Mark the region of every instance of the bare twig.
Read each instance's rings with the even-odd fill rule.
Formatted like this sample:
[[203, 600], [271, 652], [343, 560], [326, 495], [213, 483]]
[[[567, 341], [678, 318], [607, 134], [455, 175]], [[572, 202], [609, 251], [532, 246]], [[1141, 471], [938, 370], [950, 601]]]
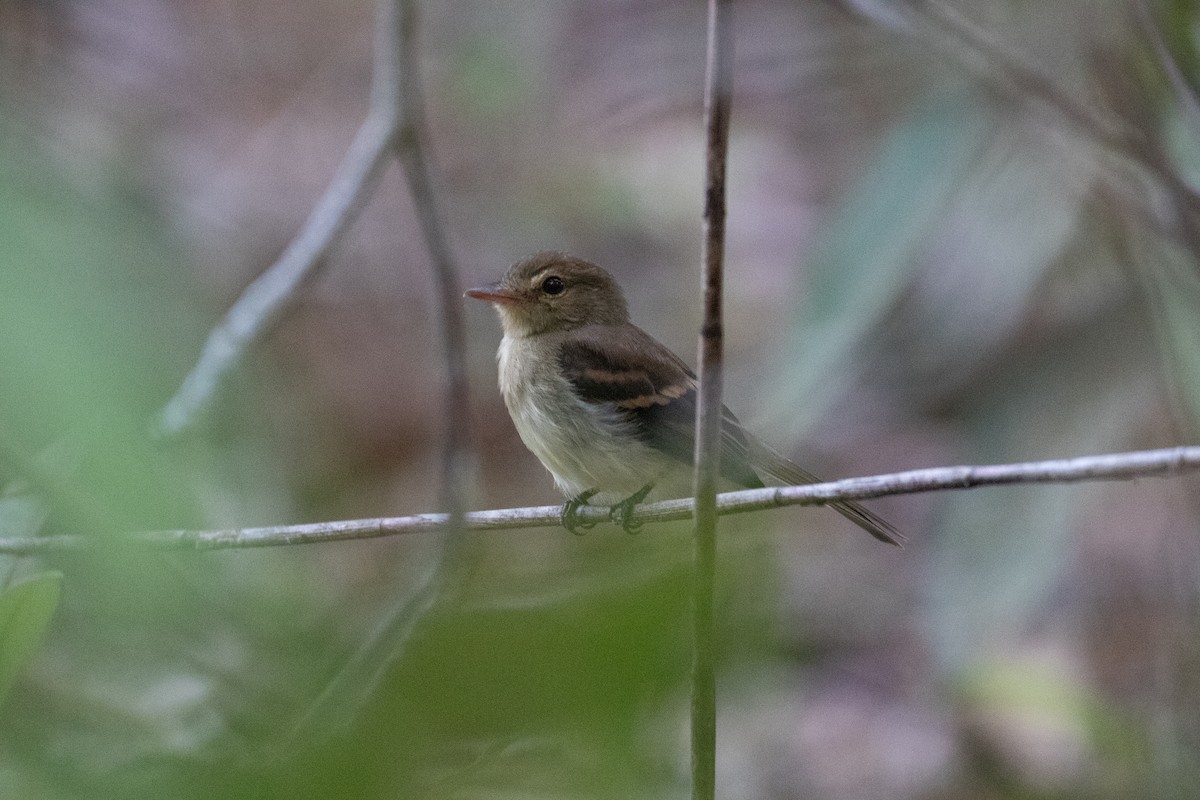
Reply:
[[[373, 628], [358, 640], [357, 646], [319, 693], [308, 704], [279, 743], [281, 755], [317, 745], [344, 729], [361, 713], [363, 704], [376, 697], [379, 686], [402, 654], [423, 621], [445, 594], [455, 560], [442, 555], [430, 568], [405, 585], [402, 595]], [[448, 514], [447, 528], [452, 537], [461, 530]]]
[[[839, 500], [862, 500], [888, 496], [991, 486], [1133, 479], [1143, 477], [1170, 477], [1200, 470], [1200, 445], [1003, 465], [939, 467], [814, 484], [727, 492], [717, 496], [717, 514], [724, 515], [792, 506], [820, 506]], [[135, 533], [120, 537], [75, 535], [0, 539], [0, 554], [37, 554], [121, 545], [174, 550], [211, 550], [283, 546], [366, 539], [444, 531], [450, 526], [448, 514], [421, 514], [403, 517], [338, 521], [295, 525], [206, 531], [175, 530]], [[561, 505], [469, 512], [463, 516], [464, 530], [482, 532], [561, 526]], [[690, 498], [643, 505], [636, 509], [636, 519], [644, 524], [691, 519], [695, 506]], [[584, 521], [608, 522], [608, 509], [583, 507], [577, 512]]]
[[441, 506], [447, 513], [439, 516], [436, 531], [444, 535], [434, 564], [386, 615], [295, 722], [288, 740], [289, 749], [297, 740], [319, 739], [352, 719], [402, 652], [425, 617], [446, 593], [454, 590], [459, 562], [455, 550], [460, 541], [471, 460], [470, 419], [461, 286], [436, 204], [428, 162], [424, 99], [421, 89], [417, 43], [417, 0], [381, 0], [378, 7], [376, 61], [373, 106], [396, 109], [390, 150], [401, 163], [434, 272], [440, 310], [446, 371]]
[[465, 332], [462, 310], [462, 287], [437, 206], [429, 162], [429, 147], [426, 135], [424, 98], [421, 88], [416, 37], [417, 17], [415, 0], [403, 0], [396, 20], [399, 58], [399, 102], [405, 116], [394, 141], [396, 157], [401, 161], [433, 269], [441, 314], [443, 347], [446, 369], [442, 490], [442, 506], [454, 516], [466, 511], [464, 495], [471, 469], [472, 458]]
[[[1057, 82], [1033, 66], [1030, 59], [955, 9], [937, 0], [910, 0], [915, 9], [941, 32], [957, 42], [960, 56], [977, 69], [979, 75], [1023, 99], [1033, 99], [1055, 113], [1078, 132], [1100, 146], [1122, 150], [1139, 138], [1140, 133], [1117, 117], [1101, 113], [1091, 106], [1077, 101], [1060, 87]], [[1127, 155], [1139, 161], [1138, 153], [1127, 151]]]
[[[862, 500], [888, 496], [1005, 485], [1136, 479], [1142, 477], [1170, 477], [1200, 470], [1200, 445], [1003, 465], [939, 467], [814, 484], [727, 492], [716, 496], [719, 516], [792, 506], [820, 506], [840, 500]], [[205, 531], [180, 530], [134, 533], [122, 536], [61, 535], [25, 538], [0, 538], [0, 554], [29, 554], [74, 551], [90, 547], [139, 546], [170, 550], [213, 550], [285, 546], [377, 538], [444, 531], [450, 526], [448, 514], [421, 514], [402, 517], [337, 521], [296, 525]], [[463, 530], [481, 532], [561, 526], [561, 505], [468, 512], [463, 518]], [[690, 519], [696, 506], [690, 498], [643, 505], [636, 508], [636, 519], [644, 524]], [[584, 521], [608, 522], [608, 509], [583, 507], [577, 512]]]
[[155, 432], [166, 437], [179, 435], [196, 423], [219, 393], [223, 384], [244, 358], [247, 349], [277, 321], [301, 284], [313, 278], [324, 264], [326, 256], [373, 193], [390, 154], [401, 160], [434, 269], [442, 315], [443, 340], [447, 366], [445, 451], [441, 506], [456, 514], [464, 510], [463, 494], [470, 463], [467, 381], [460, 285], [434, 200], [423, 133], [424, 111], [416, 52], [416, 0], [378, 0], [370, 111], [331, 183], [303, 227], [276, 263], [251, 283], [208, 337], [198, 361], [155, 421]]
[[208, 336], [199, 359], [183, 381], [181, 387], [160, 412], [155, 422], [155, 433], [168, 437], [178, 436], [192, 427], [207, 410], [234, 370], [242, 361], [249, 346], [277, 321], [300, 285], [313, 277], [329, 252], [374, 190], [386, 164], [394, 128], [389, 110], [372, 111], [360, 128], [332, 182], [311, 213], [304, 226], [275, 263], [251, 283]]
[[300, 286], [318, 273], [330, 251], [375, 191], [405, 118], [401, 102], [400, 39], [388, 22], [396, 17], [395, 0], [379, 0], [370, 109], [329, 185], [300, 230], [276, 262], [251, 283], [208, 336], [199, 359], [152, 425], [156, 434], [167, 437], [179, 436], [197, 423], [213, 402], [232, 373], [241, 364], [249, 347], [277, 322]]
[[1019, 96], [1032, 98], [1055, 112], [1078, 133], [1099, 147], [1118, 154], [1143, 168], [1156, 177], [1173, 198], [1179, 211], [1188, 213], [1183, 234], [1195, 245], [1195, 217], [1200, 214], [1200, 197], [1194, 187], [1187, 184], [1156, 144], [1153, 133], [1111, 116], [1106, 116], [1062, 90], [1055, 81], [1028, 63], [1027, 59], [1008, 49], [995, 37], [946, 4], [935, 0], [920, 0], [917, 4], [934, 24], [961, 42], [985, 66], [984, 75], [998, 78], [1016, 90]]
[[731, 0], [709, 0], [704, 115], [706, 134], [706, 166], [702, 256], [704, 316], [699, 340], [694, 492], [695, 506], [693, 658], [691, 708], [691, 751], [692, 799], [711, 800], [715, 795], [716, 719], [714, 596], [716, 564], [717, 483], [719, 475], [720, 435], [722, 412], [723, 329], [722, 322], [723, 268], [726, 211], [725, 183], [733, 68], [732, 7]]
[[[471, 459], [464, 330], [459, 282], [436, 207], [426, 156], [423, 103], [416, 50], [416, 0], [377, 0], [373, 73], [369, 114], [331, 184], [302, 229], [278, 261], [250, 285], [210, 335], [200, 359], [156, 420], [157, 434], [175, 436], [195, 425], [250, 346], [278, 320], [300, 285], [317, 274], [328, 253], [375, 190], [388, 158], [394, 155], [402, 164], [434, 270], [442, 316], [442, 334], [447, 368], [445, 450], [440, 506], [450, 512], [425, 529], [446, 533], [437, 560], [420, 587], [386, 615], [368, 641], [352, 656], [293, 727], [293, 739], [327, 729], [331, 713], [353, 714], [348, 685], [360, 689], [378, 678], [379, 664], [389, 663], [406, 644], [413, 630], [451, 583], [457, 559], [451, 553], [460, 532]], [[378, 534], [388, 527], [353, 522], [207, 535], [184, 532], [159, 532], [137, 538], [151, 544], [171, 547], [190, 541], [194, 547], [258, 546], [270, 541], [314, 541], [313, 537], [356, 538]]]
[[[1180, 176], [1149, 131], [1096, 109], [1065, 92], [1054, 79], [1036, 68], [1028, 58], [947, 4], [936, 0], [909, 0], [905, 2], [879, 2], [868, 0], [834, 0], [835, 4], [882, 25], [919, 35], [924, 26], [927, 40], [946, 51], [982, 81], [1020, 102], [1025, 102], [1050, 115], [1101, 152], [1115, 155], [1145, 171], [1173, 201], [1169, 215], [1151, 197], [1133, 195], [1128, 188], [1123, 191], [1142, 217], [1164, 233], [1179, 240], [1193, 250], [1200, 246], [1200, 193]], [[1123, 180], [1109, 169], [1119, 187]], [[954, 46], [946, 49], [946, 41]]]

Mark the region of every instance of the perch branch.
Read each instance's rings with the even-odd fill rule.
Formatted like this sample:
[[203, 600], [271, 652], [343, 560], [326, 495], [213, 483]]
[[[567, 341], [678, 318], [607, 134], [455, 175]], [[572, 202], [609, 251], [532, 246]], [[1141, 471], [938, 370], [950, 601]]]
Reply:
[[[991, 486], [1165, 477], [1200, 471], [1200, 446], [1183, 446], [1174, 448], [1001, 465], [939, 467], [798, 486], [744, 490], [717, 495], [717, 514], [743, 513], [790, 506], [820, 506], [839, 500], [862, 500], [897, 495]], [[338, 521], [281, 526], [206, 531], [184, 530], [140, 532], [121, 536], [55, 535], [42, 537], [0, 538], [0, 554], [32, 555], [110, 546], [141, 546], [167, 550], [216, 550], [309, 544], [445, 531], [449, 526], [448, 514], [420, 514], [403, 517]], [[463, 518], [464, 530], [480, 532], [561, 526], [561, 505], [468, 512]], [[691, 519], [695, 507], [691, 498], [642, 505], [636, 509], [636, 518], [645, 524]], [[608, 522], [608, 510], [602, 507], [578, 509], [583, 520]]]

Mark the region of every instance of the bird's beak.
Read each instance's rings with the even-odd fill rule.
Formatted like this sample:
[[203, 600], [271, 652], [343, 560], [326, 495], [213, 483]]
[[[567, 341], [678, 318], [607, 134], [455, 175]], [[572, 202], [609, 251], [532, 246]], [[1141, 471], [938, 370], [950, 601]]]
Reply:
[[522, 302], [521, 297], [506, 289], [498, 282], [487, 286], [468, 289], [464, 292], [464, 296], [500, 304], [512, 305]]

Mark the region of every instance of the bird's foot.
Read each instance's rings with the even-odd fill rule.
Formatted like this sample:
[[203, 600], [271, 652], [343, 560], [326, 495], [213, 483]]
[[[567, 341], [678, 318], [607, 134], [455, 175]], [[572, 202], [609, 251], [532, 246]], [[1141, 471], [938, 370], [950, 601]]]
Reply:
[[622, 501], [611, 506], [609, 514], [611, 522], [622, 527], [627, 533], [634, 534], [642, 527], [643, 523], [635, 517], [634, 512], [635, 507], [642, 502], [653, 488], [654, 483], [643, 486], [639, 491]]
[[594, 527], [597, 523], [593, 520], [583, 520], [578, 517], [578, 510], [582, 507], [588, 506], [588, 500], [596, 494], [597, 490], [589, 490], [569, 499], [563, 506], [561, 517], [562, 525], [571, 533], [577, 535], [583, 535], [585, 531]]

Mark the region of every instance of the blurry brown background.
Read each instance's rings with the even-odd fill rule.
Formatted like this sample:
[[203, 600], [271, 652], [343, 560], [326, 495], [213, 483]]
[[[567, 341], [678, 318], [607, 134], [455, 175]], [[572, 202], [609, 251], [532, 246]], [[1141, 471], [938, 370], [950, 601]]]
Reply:
[[[740, 0], [730, 176], [726, 401], [752, 429], [817, 472], [836, 477], [941, 465], [1064, 457], [1192, 442], [1200, 395], [1197, 169], [1200, 133], [1197, 3], [1100, 0], [909, 2]], [[36, 503], [22, 479], [34, 461], [100, 504], [117, 528], [243, 526], [437, 511], [444, 367], [430, 268], [400, 171], [395, 167], [321, 273], [252, 355], [202, 431], [170, 446], [146, 441], [144, 427], [197, 358], [207, 331], [303, 224], [367, 110], [374, 7], [362, 1], [290, 3], [0, 0], [0, 426], [5, 436], [0, 526], [14, 536]], [[9, 583], [50, 565], [64, 572], [63, 598], [44, 645], [0, 709], [0, 794], [7, 797], [685, 797], [690, 535], [685, 524], [630, 537], [606, 527], [578, 539], [554, 530], [472, 536], [450, 548], [430, 537], [213, 554], [114, 552], [3, 562]], [[878, 546], [832, 513], [794, 508], [722, 521], [719, 793], [734, 798], [1190, 798], [1200, 765], [1195, 479], [1131, 483], [1016, 487], [893, 499], [872, 504], [910, 536], [904, 552]], [[691, 360], [698, 323], [704, 9], [701, 2], [422, 2], [420, 44], [438, 196], [465, 283], [487, 282], [532, 250], [559, 248], [607, 265], [627, 287], [635, 320]], [[483, 303], [466, 306], [478, 466], [473, 508], [558, 503], [547, 475], [516, 438], [494, 385], [499, 326]], [[29, 533], [82, 532], [80, 519], [51, 504]]]

